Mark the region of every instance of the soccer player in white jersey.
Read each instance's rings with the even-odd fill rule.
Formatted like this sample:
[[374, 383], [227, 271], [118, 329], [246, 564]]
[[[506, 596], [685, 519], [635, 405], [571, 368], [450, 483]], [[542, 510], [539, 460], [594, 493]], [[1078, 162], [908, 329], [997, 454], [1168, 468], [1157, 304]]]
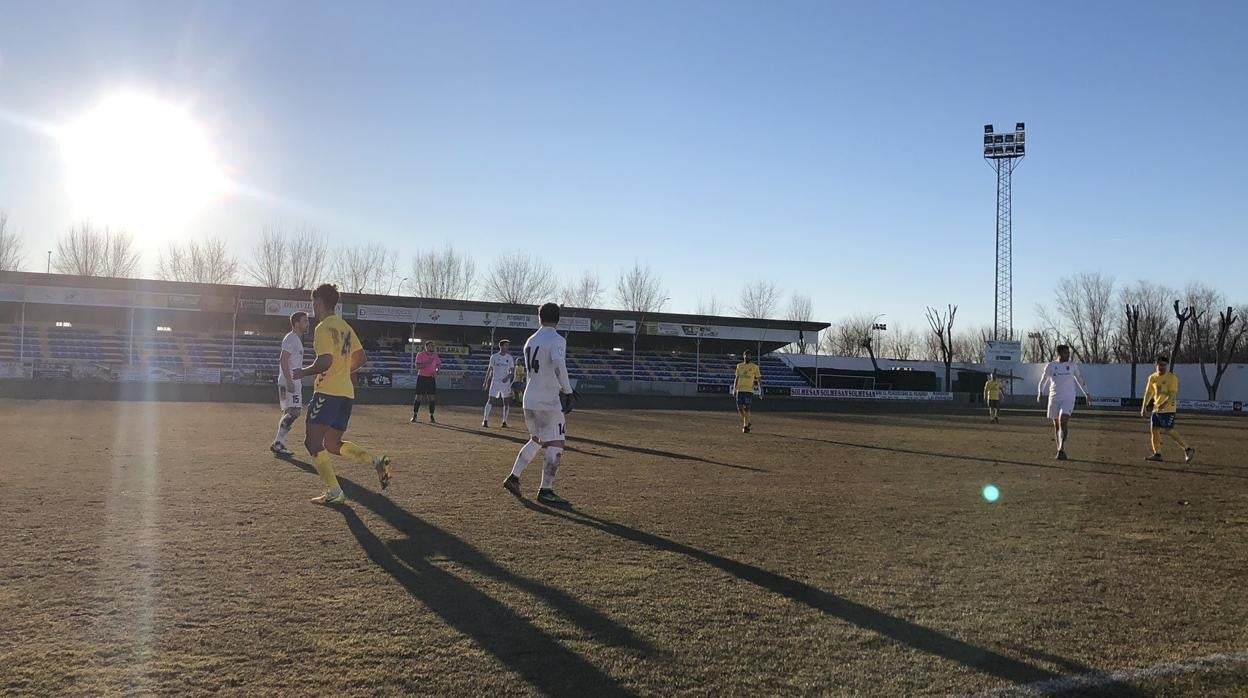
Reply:
[[1037, 401], [1041, 402], [1043, 388], [1047, 382], [1049, 386], [1048, 419], [1052, 420], [1057, 447], [1056, 460], [1067, 460], [1065, 449], [1068, 438], [1069, 419], [1074, 410], [1076, 399], [1075, 389], [1077, 385], [1087, 399], [1091, 399], [1077, 364], [1071, 360], [1071, 351], [1068, 345], [1060, 345], [1056, 347], [1058, 359], [1046, 365], [1037, 388]]
[[310, 323], [307, 313], [301, 311], [293, 313], [290, 317], [291, 330], [282, 340], [278, 371], [279, 403], [282, 414], [278, 426], [275, 439], [270, 448], [271, 452], [277, 457], [291, 457], [295, 454], [285, 446], [285, 441], [294, 423], [300, 415], [303, 406], [301, 381], [293, 379], [292, 370], [303, 365], [304, 353], [302, 338], [306, 333]]
[[523, 398], [525, 422], [531, 438], [519, 452], [511, 473], [504, 483], [504, 487], [514, 495], [521, 496], [520, 477], [525, 467], [544, 447], [545, 455], [538, 501], [553, 507], [570, 508], [570, 503], [555, 493], [554, 482], [565, 445], [565, 412], [569, 410], [574, 393], [569, 380], [566, 362], [566, 340], [556, 330], [560, 316], [560, 307], [553, 303], [546, 303], [539, 308], [540, 329], [525, 342], [522, 359], [528, 380]]
[[509, 412], [512, 395], [512, 386], [515, 368], [515, 359], [509, 354], [510, 340], [504, 339], [499, 342], [499, 349], [497, 353], [492, 354], [483, 384], [483, 389], [489, 389], [484, 411], [482, 427], [488, 428], [491, 414], [495, 403], [499, 403], [502, 408], [502, 417], [501, 426], [505, 429], [508, 425]]

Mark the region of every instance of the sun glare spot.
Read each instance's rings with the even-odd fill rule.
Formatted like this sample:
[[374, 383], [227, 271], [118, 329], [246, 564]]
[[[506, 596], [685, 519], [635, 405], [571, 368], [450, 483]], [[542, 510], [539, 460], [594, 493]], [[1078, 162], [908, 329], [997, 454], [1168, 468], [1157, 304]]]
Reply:
[[111, 96], [59, 131], [67, 169], [67, 187], [76, 216], [134, 229], [143, 235], [165, 235], [229, 191], [229, 182], [203, 129], [186, 109], [148, 95], [125, 93]]

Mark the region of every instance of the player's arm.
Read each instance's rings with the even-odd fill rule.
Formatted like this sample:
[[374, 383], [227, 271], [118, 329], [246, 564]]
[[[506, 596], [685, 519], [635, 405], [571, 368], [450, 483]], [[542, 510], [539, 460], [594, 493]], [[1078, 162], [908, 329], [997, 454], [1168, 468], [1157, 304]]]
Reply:
[[299, 380], [303, 377], [309, 375], [317, 375], [323, 373], [329, 369], [333, 362], [333, 358], [332, 354], [326, 353], [318, 355], [316, 359], [311, 365], [304, 367], [297, 367], [292, 370], [292, 376], [295, 380]]
[[483, 380], [482, 388], [487, 389], [490, 383], [493, 373], [493, 366], [492, 361], [487, 367], [487, 371]]
[[1091, 401], [1092, 397], [1087, 388], [1077, 363], [1073, 368], [1073, 375], [1078, 386], [1083, 393], [1086, 400]]
[[761, 368], [756, 371], [755, 378], [755, 385], [757, 386], [758, 400], [762, 400], [765, 392], [761, 369]]
[[279, 364], [281, 375], [289, 387], [293, 387], [295, 382], [292, 373], [290, 363], [291, 353], [283, 348], [280, 355]]
[[352, 352], [351, 357], [351, 372], [356, 372], [367, 363], [367, 356], [365, 351], [361, 348]]
[[560, 392], [564, 394], [571, 394], [573, 390], [570, 384], [566, 362], [566, 345], [557, 344], [551, 348], [551, 356], [554, 370], [560, 386]]
[[1048, 363], [1045, 367], [1037, 387], [1037, 402], [1041, 402], [1042, 400], [1043, 389], [1047, 383], [1051, 380], [1052, 374], [1052, 363]]
[[1156, 396], [1156, 386], [1153, 380], [1149, 379], [1146, 383], [1146, 389], [1142, 399], [1142, 403], [1140, 413], [1141, 416], [1145, 416], [1148, 405]]

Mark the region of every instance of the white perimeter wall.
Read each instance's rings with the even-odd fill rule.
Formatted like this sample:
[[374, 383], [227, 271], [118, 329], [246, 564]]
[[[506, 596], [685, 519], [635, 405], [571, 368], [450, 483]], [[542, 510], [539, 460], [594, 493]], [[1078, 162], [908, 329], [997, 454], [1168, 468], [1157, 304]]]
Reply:
[[[1079, 366], [1091, 393], [1099, 397], [1131, 397], [1130, 366], [1125, 364], [1085, 365]], [[793, 367], [814, 368], [817, 364], [821, 373], [839, 370], [872, 371], [871, 359], [791, 354], [776, 354]], [[1248, 364], [1233, 364], [1227, 368], [1220, 384], [1217, 398], [1221, 400], [1248, 401]], [[1182, 364], [1174, 367], [1180, 381], [1181, 399], [1207, 399], [1208, 395], [1203, 383], [1199, 364]], [[1034, 394], [1045, 364], [1023, 364], [1017, 374], [1012, 393], [1017, 394]], [[905, 368], [935, 372], [938, 381], [944, 382], [944, 364], [939, 362], [882, 360], [878, 361], [881, 369]], [[1137, 368], [1135, 397], [1142, 397], [1147, 378], [1154, 370], [1152, 364], [1139, 364]], [[953, 369], [988, 371], [986, 364], [955, 363]], [[1213, 370], [1212, 366], [1208, 366], [1211, 378]]]

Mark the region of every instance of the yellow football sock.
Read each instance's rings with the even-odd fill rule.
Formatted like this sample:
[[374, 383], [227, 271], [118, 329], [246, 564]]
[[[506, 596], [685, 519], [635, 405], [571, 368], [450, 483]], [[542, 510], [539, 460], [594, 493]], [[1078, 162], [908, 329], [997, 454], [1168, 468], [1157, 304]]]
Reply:
[[357, 463], [370, 465], [373, 463], [371, 453], [350, 441], [342, 441], [340, 449], [340, 454], [345, 458]]
[[322, 450], [313, 457], [313, 465], [319, 475], [323, 481], [327, 490], [334, 491], [340, 489], [332, 464], [330, 453], [326, 450]]
[[1159, 429], [1154, 428], [1150, 430], [1150, 437], [1153, 453], [1160, 453], [1161, 444], [1160, 431]]
[[1185, 450], [1189, 448], [1188, 444], [1184, 440], [1177, 431], [1173, 430], [1169, 430], [1168, 434], [1173, 441]]

